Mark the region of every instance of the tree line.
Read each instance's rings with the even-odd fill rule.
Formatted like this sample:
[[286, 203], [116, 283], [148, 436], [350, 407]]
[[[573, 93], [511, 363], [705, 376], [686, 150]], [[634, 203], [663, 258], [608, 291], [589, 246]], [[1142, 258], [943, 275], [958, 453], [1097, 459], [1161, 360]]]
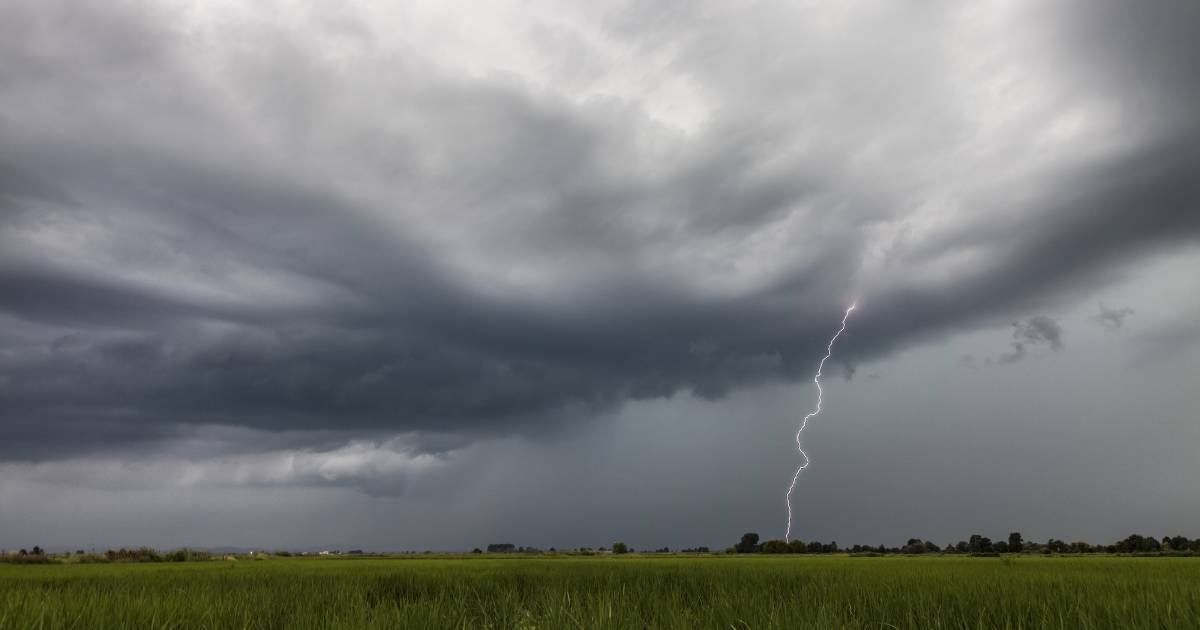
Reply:
[[[883, 554], [945, 554], [996, 555], [1006, 553], [1083, 554], [1099, 553], [1200, 555], [1200, 538], [1190, 539], [1183, 535], [1157, 537], [1134, 534], [1111, 544], [1093, 544], [1083, 541], [1067, 542], [1052, 537], [1043, 543], [1027, 540], [1018, 532], [1009, 533], [1007, 538], [994, 540], [979, 534], [972, 534], [968, 539], [941, 546], [931, 541], [911, 537], [903, 545], [890, 547], [855, 544], [849, 547], [840, 547], [836, 541], [828, 542], [773, 539], [762, 541], [757, 533], [750, 532], [743, 534], [740, 541], [724, 550], [726, 554], [821, 554], [842, 553], [876, 555]], [[83, 550], [50, 554], [35, 544], [32, 548], [0, 553], [0, 563], [38, 564], [53, 562], [90, 563], [99, 562], [178, 562], [215, 559], [233, 559], [235, 554], [217, 554], [201, 550], [183, 549], [161, 552], [148, 547], [111, 549], [101, 553], [87, 553]], [[548, 553], [561, 553], [569, 555], [590, 555], [609, 553], [620, 555], [637, 552], [623, 542], [615, 542], [610, 548], [602, 547], [595, 550], [589, 547], [561, 551], [551, 547]], [[541, 549], [504, 544], [487, 545], [489, 553], [543, 554]], [[243, 557], [261, 559], [271, 555], [284, 557], [294, 555], [285, 550], [268, 553], [251, 551]], [[708, 547], [681, 548], [674, 553], [712, 554]], [[654, 553], [673, 553], [669, 547], [654, 549]], [[349, 554], [362, 554], [362, 550], [353, 550]], [[483, 553], [477, 547], [472, 553]]]
[[726, 553], [764, 553], [768, 554], [833, 553], [923, 554], [928, 553], [957, 554], [1048, 553], [1064, 554], [1113, 553], [1200, 553], [1200, 538], [1192, 539], [1179, 535], [1158, 538], [1134, 534], [1112, 544], [1093, 544], [1083, 541], [1066, 542], [1052, 537], [1045, 543], [1025, 540], [1019, 532], [1011, 532], [1007, 538], [994, 541], [980, 534], [973, 534], [968, 539], [941, 546], [930, 541], [911, 538], [902, 546], [890, 547], [884, 545], [872, 546], [858, 544], [841, 549], [836, 542], [824, 543], [812, 541], [772, 539], [761, 543], [758, 533], [748, 532], [735, 544], [726, 549]]
[[56, 561], [65, 561], [82, 564], [113, 562], [181, 562], [213, 559], [215, 556], [209, 552], [183, 548], [162, 552], [148, 547], [109, 549], [102, 553], [88, 553], [81, 549], [73, 552], [69, 551], [51, 554], [36, 545], [29, 549], [22, 548], [14, 552], [0, 554], [0, 562], [15, 564], [46, 564]]

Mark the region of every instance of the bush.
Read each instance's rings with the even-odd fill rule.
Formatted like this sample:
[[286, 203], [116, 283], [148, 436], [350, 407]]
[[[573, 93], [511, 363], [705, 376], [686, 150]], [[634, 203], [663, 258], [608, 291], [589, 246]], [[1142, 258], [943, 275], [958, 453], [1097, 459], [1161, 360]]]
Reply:
[[772, 539], [764, 542], [761, 548], [762, 553], [773, 554], [781, 554], [788, 553], [790, 550], [788, 543], [780, 539]]
[[50, 558], [44, 554], [29, 554], [27, 553], [23, 555], [19, 554], [0, 556], [0, 562], [12, 564], [48, 564], [52, 562]]
[[129, 549], [123, 548], [116, 550], [110, 549], [105, 552], [105, 555], [109, 561], [116, 562], [159, 562], [163, 561], [163, 557], [159, 555], [156, 551], [148, 547], [142, 547], [135, 549]]
[[209, 560], [213, 557], [209, 552], [201, 551], [196, 551], [185, 548], [181, 548], [168, 552], [161, 557], [161, 561], [178, 562]]

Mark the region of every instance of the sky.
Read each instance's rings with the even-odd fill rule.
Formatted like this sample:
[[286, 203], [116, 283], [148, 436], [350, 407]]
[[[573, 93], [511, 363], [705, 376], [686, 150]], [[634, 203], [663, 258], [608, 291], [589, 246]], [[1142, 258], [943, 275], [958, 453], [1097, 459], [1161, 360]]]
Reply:
[[1200, 408], [1195, 375], [1200, 372], [1200, 5], [1190, 0], [913, 2], [182, 2], [0, 2], [0, 547], [212, 546], [460, 550], [498, 542], [535, 546], [726, 547], [748, 531], [781, 538], [787, 518], [784, 493], [800, 460], [792, 435], [816, 399], [811, 377], [848, 303], [859, 303], [825, 370], [825, 408], [802, 435], [812, 463], [796, 486], [794, 537], [895, 546], [914, 536], [944, 544], [976, 534], [1107, 542], [1132, 533], [1200, 535]]

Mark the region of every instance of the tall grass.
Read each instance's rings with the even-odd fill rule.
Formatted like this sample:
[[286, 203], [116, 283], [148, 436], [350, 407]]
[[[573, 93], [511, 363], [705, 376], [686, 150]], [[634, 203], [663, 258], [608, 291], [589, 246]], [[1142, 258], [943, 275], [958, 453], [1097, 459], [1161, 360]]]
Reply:
[[467, 558], [327, 560], [291, 558], [254, 562], [197, 562], [151, 565], [139, 564], [0, 566], [0, 630], [38, 628], [649, 628], [1200, 628], [1200, 560], [1187, 558], [895, 557], [867, 558], [834, 557], [717, 557]]

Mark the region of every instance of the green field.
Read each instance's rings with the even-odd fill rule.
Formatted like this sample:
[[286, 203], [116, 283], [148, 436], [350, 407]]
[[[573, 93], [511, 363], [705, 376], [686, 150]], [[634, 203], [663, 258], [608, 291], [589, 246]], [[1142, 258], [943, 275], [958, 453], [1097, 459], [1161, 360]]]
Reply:
[[347, 559], [275, 558], [259, 561], [220, 561], [152, 564], [0, 565], [0, 629], [63, 628], [636, 628], [1200, 628], [1200, 559], [1113, 557], [855, 557], [839, 556], [716, 556], [538, 557], [484, 558], [412, 557]]

